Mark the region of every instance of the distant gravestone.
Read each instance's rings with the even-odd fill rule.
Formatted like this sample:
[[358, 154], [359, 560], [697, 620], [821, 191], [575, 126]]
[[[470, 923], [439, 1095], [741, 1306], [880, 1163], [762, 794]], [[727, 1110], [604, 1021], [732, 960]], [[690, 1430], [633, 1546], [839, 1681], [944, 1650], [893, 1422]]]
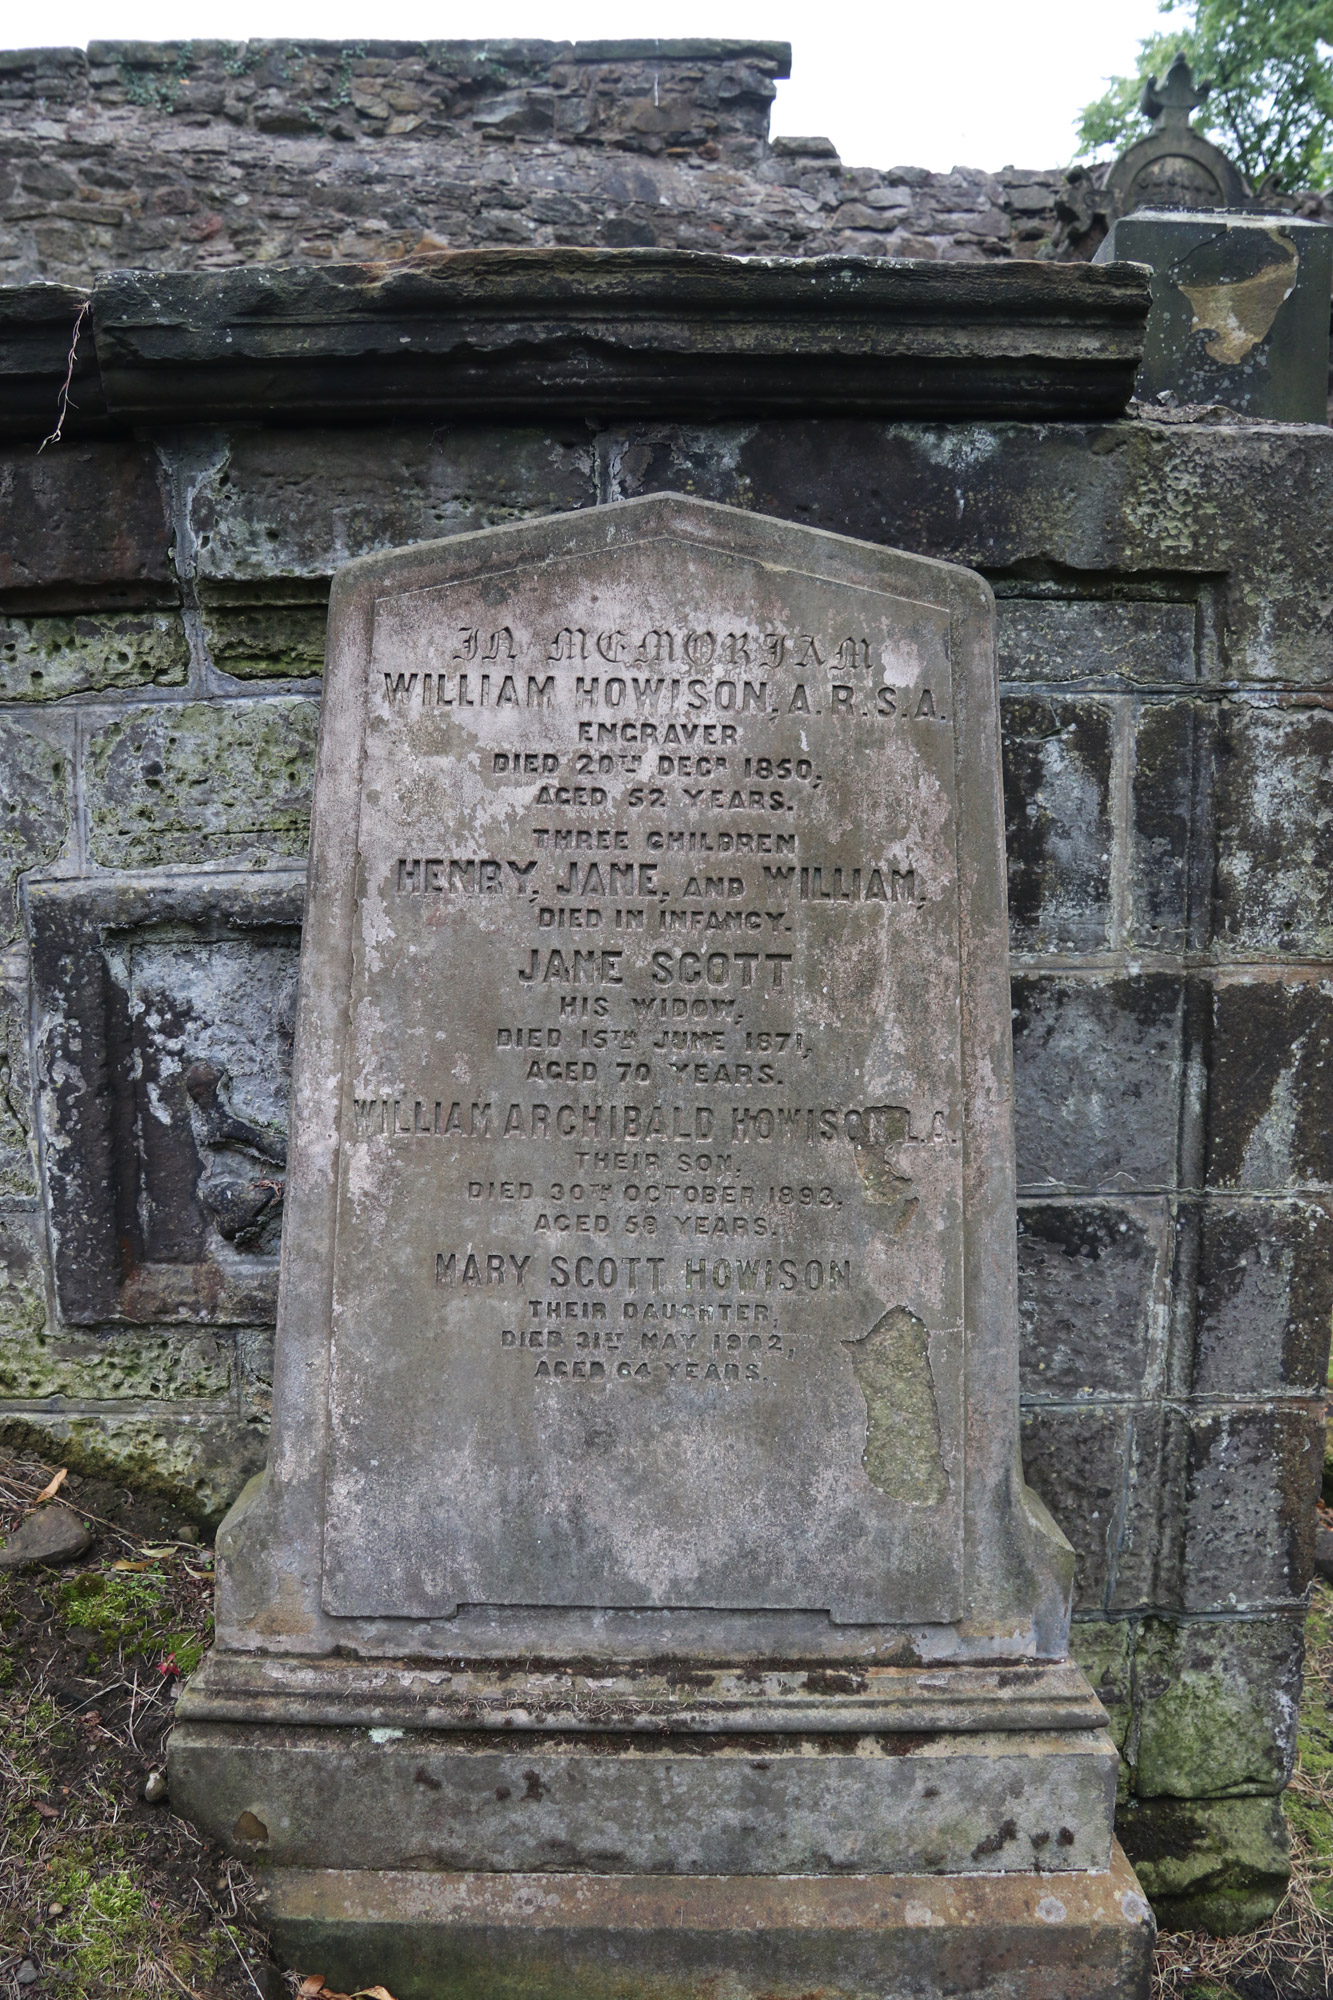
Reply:
[[[1151, 1919], [1110, 1833], [1116, 1760], [1088, 1685], [1066, 1659], [1072, 1554], [1018, 1471], [1012, 1106], [992, 600], [969, 572], [670, 495], [355, 563], [335, 584], [301, 983], [271, 1471], [241, 1499], [219, 1541], [218, 1648], [183, 1700], [172, 1752], [172, 1797], [236, 1850], [270, 1866], [273, 1921], [290, 1952], [349, 1986], [374, 1977], [425, 2000], [443, 1964], [485, 1994], [521, 1972], [537, 1995], [632, 1968], [631, 1990], [762, 1992], [782, 1974], [848, 1996], [887, 1976], [942, 1991], [957, 1949], [1014, 1948], [1069, 1969], [1069, 1993], [1134, 1993], [1145, 1979]], [[756, 1902], [755, 1878], [785, 1878], [799, 1938]], [[847, 1870], [879, 1886], [848, 1903]]]
[[1140, 208], [1167, 210], [1220, 209], [1242, 203], [1250, 195], [1245, 180], [1226, 154], [1193, 128], [1189, 113], [1206, 100], [1210, 86], [1196, 84], [1187, 57], [1177, 53], [1160, 85], [1155, 76], [1149, 78], [1142, 94], [1140, 110], [1153, 121], [1149, 133], [1124, 151], [1114, 163], [1105, 190], [1112, 217]]

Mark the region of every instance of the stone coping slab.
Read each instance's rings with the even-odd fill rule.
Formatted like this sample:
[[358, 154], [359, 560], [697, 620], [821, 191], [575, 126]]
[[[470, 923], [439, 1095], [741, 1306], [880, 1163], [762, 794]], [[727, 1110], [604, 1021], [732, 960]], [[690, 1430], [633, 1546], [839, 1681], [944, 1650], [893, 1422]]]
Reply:
[[[358, 422], [438, 415], [450, 418], [794, 413], [967, 418], [1113, 418], [1132, 395], [1149, 301], [1147, 273], [1135, 265], [961, 264], [852, 257], [754, 258], [682, 251], [561, 249], [457, 251], [394, 265], [256, 267], [208, 274], [115, 273], [93, 286], [75, 360], [67, 434], [160, 421]], [[83, 296], [65, 286], [0, 288], [0, 428], [38, 434], [52, 427]]]
[[268, 1919], [289, 1962], [317, 1966], [349, 1991], [365, 1979], [384, 1980], [401, 2000], [487, 2000], [500, 1994], [540, 2000], [690, 2000], [724, 1990], [730, 2000], [785, 2000], [817, 1990], [823, 2000], [882, 2000], [886, 1992], [983, 1996], [988, 2000], [1147, 2000], [1155, 1925], [1129, 1864], [1117, 1845], [1108, 1872], [1082, 1875], [937, 1876], [603, 1877], [586, 1875], [274, 1870], [268, 1875]]

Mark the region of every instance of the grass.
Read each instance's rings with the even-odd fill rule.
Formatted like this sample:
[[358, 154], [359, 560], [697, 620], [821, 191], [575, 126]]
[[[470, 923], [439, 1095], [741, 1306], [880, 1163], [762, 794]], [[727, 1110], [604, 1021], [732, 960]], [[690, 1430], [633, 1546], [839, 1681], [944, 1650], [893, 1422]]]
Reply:
[[[0, 1994], [7, 2000], [58, 1992], [72, 2000], [254, 1999], [284, 1990], [255, 1919], [251, 1878], [163, 1804], [149, 1805], [142, 1796], [146, 1779], [163, 1768], [165, 1741], [182, 1675], [198, 1662], [211, 1634], [211, 1559], [190, 1524], [152, 1502], [72, 1478], [61, 1493], [97, 1529], [95, 1547], [71, 1570], [0, 1575]], [[9, 1460], [0, 1465], [0, 1532], [9, 1529], [50, 1476], [51, 1468]]]

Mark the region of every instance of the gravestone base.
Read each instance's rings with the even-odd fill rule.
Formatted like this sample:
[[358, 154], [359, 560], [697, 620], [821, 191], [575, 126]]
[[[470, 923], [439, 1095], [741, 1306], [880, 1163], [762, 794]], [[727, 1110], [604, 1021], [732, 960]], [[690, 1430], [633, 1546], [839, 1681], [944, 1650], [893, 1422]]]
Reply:
[[885, 2000], [885, 1996], [976, 1996], [976, 2000], [1134, 2000], [1148, 1993], [1154, 1926], [1124, 1853], [1116, 1846], [1108, 1870], [1073, 1874], [778, 1876], [621, 1876], [586, 1874], [276, 1869], [268, 1880], [269, 1920], [285, 1962], [320, 1970], [330, 1984], [351, 1992], [367, 1978], [386, 1984], [399, 2000], [656, 2000]]
[[270, 1925], [285, 1962], [348, 1990], [378, 1980], [400, 1999], [613, 2000], [633, 1994], [748, 2000], [749, 1996], [992, 1995], [1009, 2000], [1131, 2000], [1145, 1990], [1154, 1924], [1129, 1865], [1112, 1841], [1117, 1758], [1091, 1687], [1071, 1663], [911, 1668], [648, 1663], [590, 1676], [566, 1665], [522, 1672], [491, 1665], [296, 1660], [216, 1651], [183, 1695], [169, 1755], [176, 1808], [264, 1873]]

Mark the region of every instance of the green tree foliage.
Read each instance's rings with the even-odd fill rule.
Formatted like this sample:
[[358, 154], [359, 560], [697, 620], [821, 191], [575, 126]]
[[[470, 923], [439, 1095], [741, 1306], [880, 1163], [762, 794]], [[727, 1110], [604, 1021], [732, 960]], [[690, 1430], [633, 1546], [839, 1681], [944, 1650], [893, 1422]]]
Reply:
[[1333, 0], [1192, 0], [1184, 9], [1162, 0], [1162, 13], [1186, 17], [1185, 24], [1147, 38], [1140, 45], [1136, 76], [1113, 78], [1103, 96], [1083, 108], [1079, 126], [1080, 156], [1120, 149], [1145, 135], [1148, 122], [1138, 106], [1143, 86], [1150, 74], [1161, 80], [1176, 53], [1184, 51], [1198, 80], [1211, 83], [1210, 94], [1194, 115], [1194, 123], [1233, 157], [1252, 185], [1284, 189], [1323, 187], [1333, 182]]

